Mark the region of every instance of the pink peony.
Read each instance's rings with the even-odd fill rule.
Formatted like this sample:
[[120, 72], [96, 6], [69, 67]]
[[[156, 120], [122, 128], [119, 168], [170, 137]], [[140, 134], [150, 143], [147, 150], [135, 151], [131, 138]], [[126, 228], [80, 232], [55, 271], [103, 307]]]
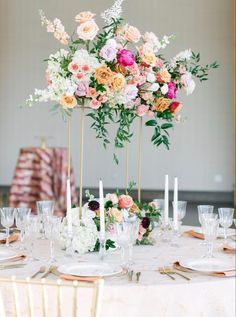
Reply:
[[175, 84], [176, 83], [170, 82], [168, 84], [168, 90], [167, 97], [170, 99], [175, 99], [176, 97], [177, 88]]
[[121, 195], [119, 198], [118, 204], [120, 208], [125, 209], [131, 208], [134, 202], [133, 201], [132, 197], [128, 195]]
[[138, 107], [136, 110], [137, 115], [141, 117], [145, 115], [145, 113], [146, 115], [149, 109], [148, 106], [147, 106], [143, 104], [139, 106]]
[[123, 49], [119, 51], [117, 55], [117, 59], [119, 64], [123, 66], [132, 66], [134, 64], [135, 60], [135, 56], [133, 52], [129, 50], [125, 49]]

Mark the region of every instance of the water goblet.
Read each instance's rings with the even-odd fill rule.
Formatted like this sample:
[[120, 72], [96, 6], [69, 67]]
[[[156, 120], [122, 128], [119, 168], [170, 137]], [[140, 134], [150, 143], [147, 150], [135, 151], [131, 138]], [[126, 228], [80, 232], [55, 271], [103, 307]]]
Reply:
[[8, 247], [10, 246], [9, 242], [10, 232], [10, 228], [14, 223], [14, 219], [15, 209], [10, 207], [4, 207], [0, 209], [1, 217], [1, 222], [2, 226], [6, 228], [6, 247]]
[[155, 199], [152, 201], [156, 204], [156, 208], [160, 210], [161, 217], [159, 218], [163, 218], [164, 206], [164, 199]]
[[129, 236], [128, 251], [129, 251], [128, 256], [128, 265], [130, 266], [134, 264], [133, 257], [133, 247], [137, 240], [139, 231], [140, 221], [137, 217], [130, 217], [126, 222], [127, 228], [129, 232]]
[[61, 225], [62, 217], [52, 216], [47, 216], [45, 223], [45, 235], [48, 240], [50, 240], [50, 257], [48, 261], [50, 265], [51, 264], [56, 262], [55, 253], [55, 241], [59, 236], [61, 228]]
[[224, 231], [224, 244], [228, 243], [227, 242], [228, 236], [228, 228], [232, 225], [233, 221], [234, 209], [232, 208], [220, 208], [218, 209], [219, 215], [219, 222], [222, 227], [223, 227]]
[[130, 243], [130, 235], [129, 228], [127, 224], [127, 222], [123, 221], [121, 223], [117, 223], [116, 226], [116, 239], [119, 246], [121, 250], [121, 266], [125, 267], [127, 265], [126, 254], [126, 250], [128, 247]]
[[30, 256], [28, 260], [28, 262], [31, 262], [39, 260], [33, 255], [35, 240], [39, 237], [40, 231], [40, 217], [37, 215], [28, 215], [26, 218], [25, 235], [29, 243], [30, 247], [29, 246], [30, 252]]
[[20, 243], [19, 250], [24, 250], [23, 242], [24, 240], [25, 230], [27, 218], [30, 214], [31, 213], [31, 209], [30, 208], [22, 207], [20, 208], [16, 208], [15, 216], [15, 220], [16, 226], [20, 231]]
[[44, 228], [47, 215], [48, 216], [53, 215], [54, 208], [55, 202], [53, 201], [48, 200], [44, 200], [42, 201], [38, 201], [36, 202], [37, 208], [37, 212], [40, 217], [41, 231], [41, 239], [45, 239], [45, 230]]
[[206, 214], [212, 214], [214, 210], [214, 206], [210, 205], [199, 205], [197, 206], [198, 210], [198, 216], [199, 222], [201, 225], [202, 228], [203, 216]]
[[202, 221], [203, 230], [207, 248], [207, 250], [206, 254], [202, 257], [207, 258], [212, 258], [213, 256], [213, 250], [214, 242], [217, 236], [218, 232], [219, 224], [219, 219], [218, 221], [217, 217], [204, 217]]

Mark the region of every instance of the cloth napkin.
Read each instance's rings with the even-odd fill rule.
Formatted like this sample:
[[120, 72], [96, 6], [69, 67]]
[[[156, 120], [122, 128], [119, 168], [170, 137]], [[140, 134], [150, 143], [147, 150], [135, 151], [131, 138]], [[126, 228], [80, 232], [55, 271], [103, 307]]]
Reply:
[[205, 240], [204, 239], [204, 234], [198, 232], [193, 230], [188, 230], [190, 231], [185, 231], [184, 233], [189, 236], [192, 237], [199, 239]]
[[226, 245], [223, 247], [223, 251], [230, 254], [235, 254], [236, 252], [236, 248], [234, 248], [228, 245]]
[[174, 263], [174, 268], [181, 271], [185, 272], [194, 273], [200, 273], [206, 275], [214, 276], [219, 277], [235, 277], [236, 275], [236, 270], [232, 270], [223, 272], [204, 272], [192, 270], [188, 268], [181, 266], [180, 261], [179, 263], [178, 261]]
[[64, 275], [59, 275], [59, 278], [64, 280], [73, 281], [90, 282], [92, 283], [95, 282], [101, 278], [99, 277], [83, 277], [71, 275], [67, 275], [63, 274]]
[[16, 255], [16, 256], [3, 261], [0, 260], [0, 264], [2, 264], [6, 265], [8, 263], [20, 261], [22, 261], [26, 259], [26, 255]]
[[[9, 243], [11, 243], [17, 241], [19, 236], [17, 235], [19, 234], [13, 234], [11, 235], [10, 235], [9, 239]], [[5, 244], [6, 242], [6, 238], [0, 240], [0, 244]]]

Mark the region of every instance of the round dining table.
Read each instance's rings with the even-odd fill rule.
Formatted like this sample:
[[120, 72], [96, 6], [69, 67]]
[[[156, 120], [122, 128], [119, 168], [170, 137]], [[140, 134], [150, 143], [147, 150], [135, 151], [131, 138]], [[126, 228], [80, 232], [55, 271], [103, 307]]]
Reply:
[[[159, 273], [159, 268], [164, 267], [170, 267], [174, 262], [192, 259], [201, 259], [206, 251], [202, 240], [191, 237], [184, 234], [178, 239], [178, 246], [173, 245], [169, 242], [163, 242], [156, 232], [156, 245], [134, 246], [133, 251], [134, 263], [131, 268], [133, 272], [133, 276], [132, 280], [127, 274], [121, 274], [114, 276], [104, 278], [104, 287], [102, 296], [101, 317], [141, 317], [145, 316], [152, 317], [235, 317], [235, 277], [218, 277], [200, 273], [199, 272], [191, 273], [187, 272], [183, 274], [191, 279], [187, 280], [176, 274], [172, 275], [174, 279], [165, 274]], [[40, 266], [45, 265], [46, 260], [49, 256], [49, 241], [38, 239], [35, 244], [34, 255], [40, 260], [30, 263], [26, 263], [25, 267], [8, 270], [0, 270], [1, 277], [9, 277], [14, 274], [18, 278], [25, 278], [32, 275], [38, 270]], [[78, 257], [71, 258], [65, 255], [57, 244], [56, 251], [57, 265], [82, 262], [86, 263], [99, 262], [98, 253], [94, 252]], [[216, 260], [222, 260], [226, 263], [230, 263], [235, 266], [235, 254], [228, 254], [223, 251], [222, 243], [223, 239], [217, 239], [214, 246], [214, 256]], [[120, 261], [120, 250], [108, 251], [104, 261], [115, 266], [119, 265]], [[49, 274], [48, 279], [57, 279], [57, 275]], [[192, 228], [186, 226], [182, 228], [183, 232]], [[54, 299], [51, 291], [50, 303], [52, 304]], [[10, 296], [8, 299], [9, 308], [8, 309], [10, 317]], [[137, 278], [137, 272], [141, 272], [139, 280]], [[231, 228], [231, 233], [235, 234], [235, 230]], [[0, 291], [6, 295], [0, 285]], [[70, 296], [68, 293], [68, 306]], [[36, 278], [41, 278], [39, 273]], [[81, 316], [87, 316], [84, 312]], [[18, 242], [13, 245], [18, 246]], [[50, 317], [54, 317], [53, 313]]]

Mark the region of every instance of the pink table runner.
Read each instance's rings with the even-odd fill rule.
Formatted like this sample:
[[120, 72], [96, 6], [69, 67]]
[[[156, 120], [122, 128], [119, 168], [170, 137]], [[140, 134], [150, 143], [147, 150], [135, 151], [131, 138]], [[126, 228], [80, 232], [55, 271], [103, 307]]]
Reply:
[[[56, 213], [60, 214], [64, 214], [66, 210], [66, 184], [68, 164], [67, 155], [67, 148], [49, 148], [45, 149], [39, 148], [22, 148], [20, 152], [10, 192], [9, 201], [10, 206], [15, 207], [28, 207], [32, 209], [32, 211], [36, 211], [36, 201], [41, 200], [55, 200], [56, 204], [55, 209]], [[72, 169], [71, 170], [71, 187], [72, 203], [77, 203], [77, 198]]]

